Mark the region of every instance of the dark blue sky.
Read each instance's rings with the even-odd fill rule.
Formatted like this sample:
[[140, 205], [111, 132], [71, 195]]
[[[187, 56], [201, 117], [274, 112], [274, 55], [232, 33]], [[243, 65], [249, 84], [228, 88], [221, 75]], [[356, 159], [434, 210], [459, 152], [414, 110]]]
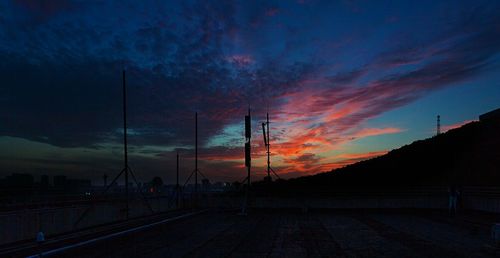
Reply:
[[267, 111], [271, 112], [273, 165], [285, 177], [321, 172], [384, 153], [391, 149], [434, 134], [435, 116], [440, 113], [445, 129], [476, 119], [478, 115], [498, 107], [500, 102], [500, 3], [495, 1], [145, 1], [4, 1], [0, 2], [0, 152], [1, 173], [22, 172], [53, 175], [58, 174], [95, 179], [119, 171], [121, 164], [121, 68], [126, 67], [129, 89], [131, 164], [143, 181], [160, 174], [166, 182], [172, 182], [175, 152], [180, 150], [184, 175], [193, 169], [194, 112], [199, 111], [201, 170], [215, 181], [232, 181], [244, 177], [242, 154], [243, 133], [242, 121], [249, 105], [254, 113], [254, 152], [257, 178], [263, 175], [263, 148], [259, 126]]

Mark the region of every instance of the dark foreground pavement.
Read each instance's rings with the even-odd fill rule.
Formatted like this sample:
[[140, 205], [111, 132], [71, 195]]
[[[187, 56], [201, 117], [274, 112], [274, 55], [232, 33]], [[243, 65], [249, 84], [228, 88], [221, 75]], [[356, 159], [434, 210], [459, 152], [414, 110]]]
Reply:
[[490, 223], [496, 218], [464, 215], [451, 219], [437, 212], [426, 212], [338, 211], [299, 213], [292, 211], [253, 211], [247, 216], [239, 216], [234, 212], [211, 211], [175, 222], [156, 226], [147, 230], [69, 250], [58, 257], [500, 257], [500, 249], [493, 246], [490, 237]]

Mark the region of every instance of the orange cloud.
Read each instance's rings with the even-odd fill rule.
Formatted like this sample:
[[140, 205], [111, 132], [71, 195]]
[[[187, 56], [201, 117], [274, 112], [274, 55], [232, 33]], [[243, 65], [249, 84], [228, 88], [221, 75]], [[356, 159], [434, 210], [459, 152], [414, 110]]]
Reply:
[[362, 138], [372, 136], [374, 136], [386, 134], [392, 134], [402, 132], [403, 130], [399, 128], [389, 127], [387, 128], [366, 128], [359, 131], [351, 135], [352, 139]]
[[251, 64], [254, 63], [254, 60], [252, 56], [248, 55], [234, 55], [226, 57], [226, 61], [227, 61], [234, 64], [238, 66], [246, 66]]
[[[330, 89], [312, 88], [306, 88], [296, 92], [287, 92], [280, 97], [283, 104], [276, 116], [272, 118], [273, 128], [271, 140], [271, 151], [273, 155], [273, 163], [280, 167], [280, 171], [284, 173], [300, 172], [307, 173], [325, 171], [344, 166], [357, 161], [385, 153], [385, 151], [368, 153], [358, 157], [334, 157], [339, 161], [334, 161], [330, 158], [326, 158], [321, 155], [338, 148], [349, 141], [365, 137], [387, 134], [400, 133], [402, 129], [393, 127], [379, 128], [364, 128], [361, 124], [365, 119], [373, 114], [364, 114], [366, 104], [364, 99], [348, 97], [349, 92], [340, 87], [336, 92]], [[303, 84], [318, 83], [316, 80], [302, 80]], [[264, 156], [264, 147], [257, 150]]]
[[363, 160], [368, 159], [386, 154], [388, 152], [385, 150], [381, 150], [383, 151], [378, 151], [363, 153], [349, 153], [343, 154], [336, 156], [336, 158], [344, 160]]
[[[375, 128], [367, 128], [362, 125], [365, 120], [376, 115], [367, 111], [371, 99], [367, 99], [363, 94], [361, 98], [356, 90], [339, 87], [334, 89], [329, 89], [313, 87], [306, 87], [299, 90], [284, 93], [278, 98], [281, 103], [279, 111], [274, 113], [271, 117], [271, 151], [272, 165], [278, 173], [291, 174], [299, 172], [305, 174], [327, 171], [354, 163], [358, 161], [385, 154], [386, 151], [362, 153], [358, 154], [348, 154], [332, 157], [324, 157], [325, 153], [337, 150], [344, 144], [352, 140], [380, 135], [398, 133], [404, 130], [395, 127]], [[265, 167], [265, 155], [260, 128], [255, 128], [253, 141], [253, 158], [252, 163], [257, 170]], [[243, 150], [237, 148], [231, 151], [235, 154], [225, 153], [221, 155], [216, 152], [207, 159], [214, 160], [243, 162]], [[306, 84], [325, 84], [326, 80], [304, 79], [299, 83]]]

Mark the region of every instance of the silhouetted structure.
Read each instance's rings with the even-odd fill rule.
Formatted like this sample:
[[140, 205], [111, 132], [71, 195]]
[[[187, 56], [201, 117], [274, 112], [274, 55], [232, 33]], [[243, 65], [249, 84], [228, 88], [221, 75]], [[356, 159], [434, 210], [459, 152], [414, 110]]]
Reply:
[[200, 174], [203, 178], [208, 180], [198, 168], [198, 115], [196, 111], [195, 114], [195, 167], [193, 171], [187, 179], [183, 187], [187, 187], [186, 186], [194, 174], [195, 185], [194, 186], [194, 198], [195, 206], [197, 206], [198, 198], [198, 174]]
[[179, 208], [180, 202], [180, 197], [181, 191], [179, 183], [179, 154], [177, 151], [176, 158], [176, 185], [175, 189], [176, 203], [176, 207]]
[[266, 122], [262, 123], [262, 127], [264, 142], [266, 150], [267, 158], [267, 175], [265, 179], [265, 181], [272, 181], [271, 172], [272, 171], [277, 178], [280, 179], [279, 175], [272, 169], [270, 161], [270, 131], [269, 124], [270, 126], [269, 117], [269, 113], [266, 113]]
[[440, 115], [438, 115], [437, 118], [437, 126], [436, 135], [442, 134], [441, 133], [441, 128], [440, 119]]
[[58, 196], [79, 194], [83, 194], [90, 191], [92, 187], [90, 180], [82, 179], [69, 179], [65, 176], [61, 175], [57, 175], [53, 177], [53, 184], [50, 183], [51, 178], [47, 175], [41, 175], [39, 181], [35, 181], [35, 177], [30, 174], [14, 173], [4, 178], [0, 178], [0, 197], [7, 197], [12, 200], [19, 199], [27, 199], [38, 196], [41, 194], [50, 194], [54, 196]]
[[195, 195], [197, 195], [198, 181], [197, 174], [198, 176], [198, 132], [197, 115], [197, 111], [195, 114], [195, 171], [194, 169], [195, 177]]
[[[126, 204], [125, 211], [127, 220], [129, 217], [129, 185], [128, 178], [129, 172], [136, 184], [140, 194], [142, 195], [142, 198], [149, 209], [152, 213], [154, 212], [152, 208], [147, 200], [143, 194], [142, 189], [133, 172], [129, 166], [128, 161], [127, 124], [127, 93], [126, 82], [125, 69], [122, 72], [122, 81], [123, 83], [122, 88], [123, 96], [122, 94], [123, 114], [123, 128], [124, 166], [121, 171], [105, 189], [101, 195], [105, 194], [109, 190], [111, 186], [114, 186], [119, 178], [123, 173], [125, 176], [125, 186]], [[86, 209], [75, 223], [75, 226], [84, 218], [89, 211], [92, 206]]]
[[108, 177], [105, 173], [103, 176], [103, 186], [106, 187], [107, 185], [107, 179]]
[[42, 175], [40, 178], [40, 190], [44, 191], [45, 192], [50, 188], [49, 177], [48, 175]]
[[0, 193], [6, 194], [4, 196], [15, 197], [24, 197], [28, 196], [32, 194], [35, 186], [34, 177], [30, 174], [14, 173], [6, 177], [0, 181]]
[[242, 209], [242, 214], [246, 214], [247, 207], [248, 203], [249, 193], [251, 182], [251, 116], [250, 107], [248, 110], [248, 115], [245, 116], [245, 165], [247, 168], [247, 178], [246, 176], [247, 185], [245, 194], [245, 198], [243, 202]]
[[66, 182], [67, 178], [66, 176], [60, 175], [56, 175], [58, 176], [54, 176], [53, 179], [54, 187], [58, 189], [62, 189], [66, 188], [67, 184]]
[[317, 193], [330, 194], [337, 192], [352, 192], [369, 191], [374, 189], [383, 190], [405, 190], [409, 187], [442, 187], [446, 189], [451, 185], [461, 186], [500, 186], [500, 117], [498, 111], [494, 111], [481, 116], [481, 121], [469, 123], [459, 128], [450, 130], [437, 137], [416, 141], [410, 144], [391, 151], [385, 155], [356, 163], [330, 172], [272, 183], [269, 187], [262, 184], [254, 187], [266, 193], [287, 194], [296, 194], [300, 195]]

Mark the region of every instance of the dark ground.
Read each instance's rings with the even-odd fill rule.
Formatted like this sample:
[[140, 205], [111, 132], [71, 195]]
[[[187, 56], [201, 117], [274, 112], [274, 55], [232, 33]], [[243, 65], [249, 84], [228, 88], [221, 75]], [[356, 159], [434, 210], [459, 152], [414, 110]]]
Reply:
[[234, 212], [220, 212], [212, 211], [170, 224], [161, 225], [149, 230], [92, 245], [65, 253], [65, 257], [500, 257], [500, 249], [493, 246], [490, 236], [490, 228], [496, 217], [473, 214], [461, 215], [452, 219], [439, 212], [423, 212], [341, 211], [316, 212], [303, 213], [291, 211], [253, 211], [247, 216], [239, 216]]

